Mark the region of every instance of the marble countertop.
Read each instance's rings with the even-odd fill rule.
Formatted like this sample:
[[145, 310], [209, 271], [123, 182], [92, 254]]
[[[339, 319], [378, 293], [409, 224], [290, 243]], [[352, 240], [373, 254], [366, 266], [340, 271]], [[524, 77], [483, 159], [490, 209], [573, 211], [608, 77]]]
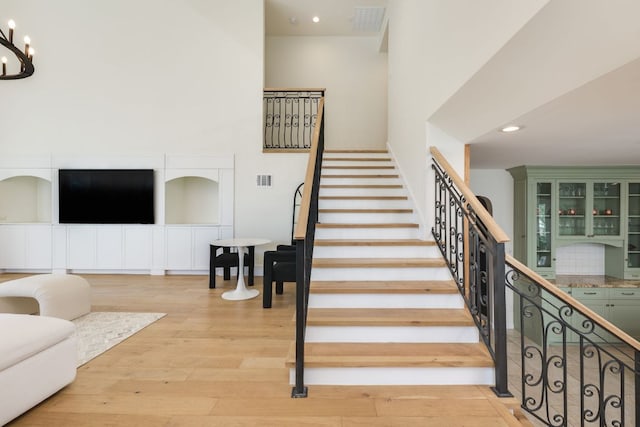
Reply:
[[599, 287], [606, 288], [640, 288], [640, 280], [626, 280], [609, 276], [596, 276], [574, 275], [557, 275], [555, 280], [549, 280], [550, 282], [555, 284], [560, 287], [583, 288]]

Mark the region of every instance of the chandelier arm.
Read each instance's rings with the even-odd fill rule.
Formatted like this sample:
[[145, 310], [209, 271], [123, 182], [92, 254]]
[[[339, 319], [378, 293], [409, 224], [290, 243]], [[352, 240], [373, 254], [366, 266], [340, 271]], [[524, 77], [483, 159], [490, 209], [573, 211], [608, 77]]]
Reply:
[[6, 75], [0, 75], [0, 80], [13, 80], [25, 78], [31, 76], [34, 72], [35, 69], [32, 62], [25, 53], [7, 40], [1, 29], [0, 33], [2, 33], [2, 37], [0, 37], [0, 43], [15, 54], [21, 64], [21, 69], [20, 73], [16, 74]]

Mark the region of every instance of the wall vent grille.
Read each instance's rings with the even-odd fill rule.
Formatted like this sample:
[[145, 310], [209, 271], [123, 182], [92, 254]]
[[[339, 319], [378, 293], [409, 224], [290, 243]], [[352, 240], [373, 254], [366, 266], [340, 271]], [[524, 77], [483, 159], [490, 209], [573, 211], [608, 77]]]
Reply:
[[257, 187], [271, 187], [272, 185], [272, 175], [257, 175]]

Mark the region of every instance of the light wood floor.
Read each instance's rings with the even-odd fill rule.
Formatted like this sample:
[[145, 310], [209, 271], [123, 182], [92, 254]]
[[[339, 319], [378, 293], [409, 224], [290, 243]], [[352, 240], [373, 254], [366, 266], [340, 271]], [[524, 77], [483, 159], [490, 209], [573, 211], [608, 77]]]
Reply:
[[[209, 290], [207, 276], [86, 275], [93, 289], [93, 311], [140, 311], [167, 312], [167, 316], [80, 368], [75, 382], [10, 424], [14, 426], [196, 426], [439, 426], [515, 426], [520, 425], [488, 388], [479, 386], [430, 387], [347, 387], [311, 386], [307, 399], [292, 399], [285, 360], [294, 332], [294, 284], [286, 284], [284, 296], [274, 295], [272, 309], [263, 309], [261, 297], [246, 301], [226, 301], [219, 298], [222, 292], [233, 288], [233, 283], [219, 278], [219, 289]], [[2, 274], [0, 282], [20, 276]], [[258, 289], [262, 288], [260, 278], [256, 278]]]

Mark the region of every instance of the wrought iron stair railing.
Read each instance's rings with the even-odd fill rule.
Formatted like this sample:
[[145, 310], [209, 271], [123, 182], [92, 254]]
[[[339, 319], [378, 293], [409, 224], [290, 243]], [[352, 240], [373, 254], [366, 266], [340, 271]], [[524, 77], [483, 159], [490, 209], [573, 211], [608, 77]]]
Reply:
[[318, 215], [318, 199], [320, 183], [320, 178], [324, 148], [324, 98], [320, 98], [318, 105], [317, 119], [315, 123], [304, 182], [303, 193], [298, 220], [294, 233], [294, 239], [296, 247], [296, 336], [295, 383], [292, 393], [292, 397], [299, 398], [307, 396], [307, 388], [304, 384], [304, 347], [307, 315], [308, 301], [315, 232]]
[[[505, 255], [504, 244], [509, 239], [437, 149], [431, 148], [435, 180], [435, 225], [432, 232], [485, 343], [495, 362], [495, 393], [506, 397], [512, 392], [520, 399], [522, 408], [536, 421], [548, 426], [633, 426], [640, 427], [640, 343], [636, 340], [513, 258]], [[506, 333], [506, 298], [513, 298], [516, 329]], [[509, 368], [518, 380], [509, 382]]]

